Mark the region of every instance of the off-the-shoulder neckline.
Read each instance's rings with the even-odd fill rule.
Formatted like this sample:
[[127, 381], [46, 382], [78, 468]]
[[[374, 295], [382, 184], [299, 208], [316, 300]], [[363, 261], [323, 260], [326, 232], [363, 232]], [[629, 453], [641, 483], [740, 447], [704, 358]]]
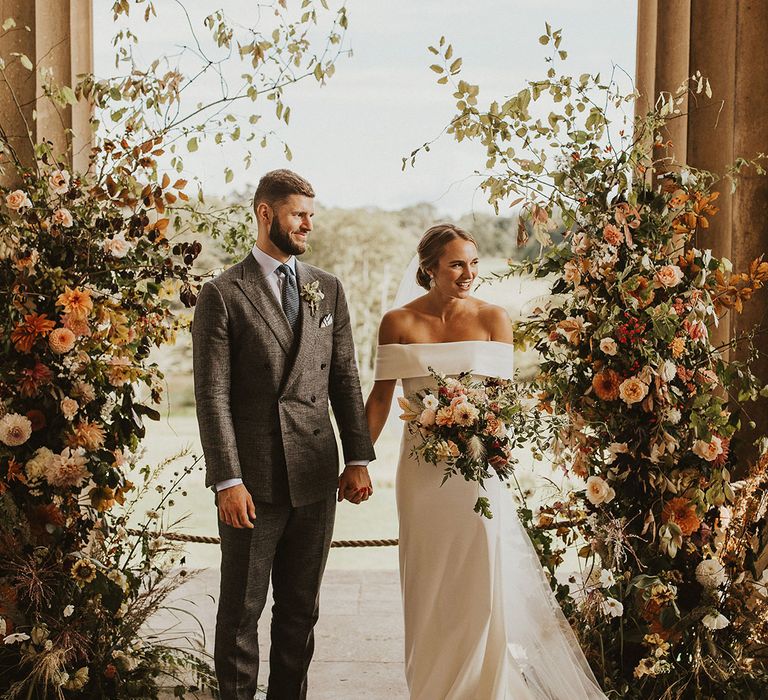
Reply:
[[490, 340], [464, 340], [460, 341], [448, 341], [438, 342], [416, 343], [390, 343], [376, 346], [379, 348], [392, 347], [408, 347], [441, 346], [465, 344], [478, 344], [489, 345], [487, 344], [498, 345], [514, 349], [514, 345], [502, 341]]

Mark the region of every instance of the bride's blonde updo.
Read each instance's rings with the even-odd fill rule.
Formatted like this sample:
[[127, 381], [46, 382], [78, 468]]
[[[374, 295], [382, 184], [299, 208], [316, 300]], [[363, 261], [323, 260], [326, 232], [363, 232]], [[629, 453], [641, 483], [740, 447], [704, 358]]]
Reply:
[[477, 243], [470, 233], [452, 224], [442, 223], [430, 227], [423, 235], [417, 247], [417, 251], [419, 258], [419, 267], [416, 274], [416, 282], [423, 288], [429, 290], [431, 278], [428, 272], [436, 266], [447, 244], [454, 239], [459, 238], [471, 242], [477, 247]]

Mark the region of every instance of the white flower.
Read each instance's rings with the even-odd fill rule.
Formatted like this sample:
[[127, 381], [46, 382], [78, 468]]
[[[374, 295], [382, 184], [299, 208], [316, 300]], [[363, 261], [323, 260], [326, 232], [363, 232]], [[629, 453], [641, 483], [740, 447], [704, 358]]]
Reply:
[[714, 611], [709, 613], [702, 618], [702, 624], [709, 629], [714, 630], [722, 629], [728, 626], [730, 622], [723, 614], [716, 611]]
[[25, 466], [25, 470], [27, 477], [30, 482], [35, 482], [43, 478], [50, 465], [53, 458], [54, 454], [48, 447], [39, 447], [36, 451], [31, 459], [26, 462]]
[[716, 589], [726, 581], [726, 572], [721, 562], [716, 559], [705, 559], [698, 564], [695, 571], [696, 580], [707, 590], [712, 591]]
[[427, 393], [423, 399], [422, 402], [425, 408], [431, 410], [436, 411], [439, 405], [438, 399], [434, 395]]
[[672, 425], [676, 425], [680, 422], [681, 418], [681, 413], [679, 409], [673, 407], [669, 407], [665, 413], [666, 421]]
[[49, 633], [47, 628], [45, 625], [33, 627], [31, 631], [31, 639], [33, 643], [37, 645], [41, 644], [44, 640], [48, 638]]
[[25, 633], [16, 633], [5, 636], [4, 640], [4, 644], [9, 645], [28, 640], [31, 639], [29, 635]]
[[615, 579], [613, 574], [611, 570], [607, 569], [603, 569], [600, 573], [599, 582], [600, 580], [600, 585], [604, 588], [609, 588], [615, 584]]
[[601, 351], [607, 355], [611, 356], [615, 356], [618, 349], [616, 341], [610, 337], [602, 338], [599, 346]]
[[0, 441], [6, 445], [12, 447], [24, 444], [30, 438], [32, 431], [30, 419], [25, 416], [14, 413], [8, 413], [0, 419]]
[[669, 382], [673, 380], [676, 376], [677, 372], [677, 367], [675, 363], [670, 360], [666, 360], [661, 367], [659, 372], [661, 377], [665, 382]]
[[96, 397], [95, 389], [92, 384], [81, 380], [78, 380], [73, 383], [72, 390], [72, 394], [77, 397], [82, 399], [85, 403], [89, 403], [94, 400]]
[[115, 258], [124, 258], [130, 251], [132, 249], [133, 245], [125, 239], [124, 234], [120, 232], [104, 242], [103, 247], [104, 251], [109, 255]]
[[65, 607], [63, 611], [63, 616], [65, 617], [69, 617], [73, 614], [74, 610], [74, 606], [70, 604]]
[[46, 472], [46, 479], [50, 485], [60, 488], [80, 488], [90, 475], [87, 464], [88, 459], [83, 448], [75, 448], [65, 447], [60, 454], [54, 454]]
[[713, 436], [709, 442], [702, 440], [695, 440], [693, 447], [693, 452], [698, 456], [707, 461], [714, 461], [723, 451], [722, 440], [717, 436]]
[[599, 476], [593, 475], [587, 479], [586, 486], [586, 498], [594, 505], [598, 505], [610, 502], [615, 496], [615, 492], [604, 479]]
[[614, 598], [610, 597], [604, 600], [601, 605], [602, 611], [606, 616], [615, 617], [622, 617], [624, 609], [622, 603]]

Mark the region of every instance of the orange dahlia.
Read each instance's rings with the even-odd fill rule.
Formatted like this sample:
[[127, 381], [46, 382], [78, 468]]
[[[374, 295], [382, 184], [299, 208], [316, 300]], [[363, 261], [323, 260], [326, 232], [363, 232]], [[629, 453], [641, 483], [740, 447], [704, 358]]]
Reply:
[[672, 521], [680, 527], [683, 536], [689, 536], [699, 529], [701, 522], [696, 512], [696, 506], [689, 499], [682, 497], [677, 497], [670, 500], [665, 503], [662, 511], [662, 521], [665, 523]]
[[45, 314], [33, 314], [25, 315], [23, 321], [15, 328], [11, 335], [11, 339], [18, 351], [25, 353], [29, 353], [38, 337], [43, 337], [49, 333], [57, 324], [53, 321], [49, 320]]
[[79, 421], [74, 427], [71, 432], [65, 438], [66, 443], [70, 448], [82, 447], [88, 450], [95, 450], [103, 446], [106, 437], [104, 429], [98, 422]]
[[601, 400], [610, 401], [617, 399], [619, 396], [619, 387], [621, 383], [621, 377], [615, 370], [609, 369], [605, 369], [595, 375], [593, 379], [592, 384], [595, 393]]
[[82, 320], [93, 310], [93, 302], [90, 297], [90, 292], [87, 290], [72, 289], [66, 285], [64, 293], [57, 298], [56, 305], [64, 307], [64, 312], [76, 319]]

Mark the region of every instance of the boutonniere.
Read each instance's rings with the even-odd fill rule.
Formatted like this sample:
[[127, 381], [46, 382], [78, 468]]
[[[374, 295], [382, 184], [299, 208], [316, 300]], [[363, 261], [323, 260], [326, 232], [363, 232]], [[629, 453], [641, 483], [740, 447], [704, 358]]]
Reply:
[[309, 305], [310, 315], [314, 317], [317, 311], [320, 302], [324, 299], [324, 295], [320, 288], [320, 283], [319, 279], [303, 285], [301, 291], [301, 296]]

